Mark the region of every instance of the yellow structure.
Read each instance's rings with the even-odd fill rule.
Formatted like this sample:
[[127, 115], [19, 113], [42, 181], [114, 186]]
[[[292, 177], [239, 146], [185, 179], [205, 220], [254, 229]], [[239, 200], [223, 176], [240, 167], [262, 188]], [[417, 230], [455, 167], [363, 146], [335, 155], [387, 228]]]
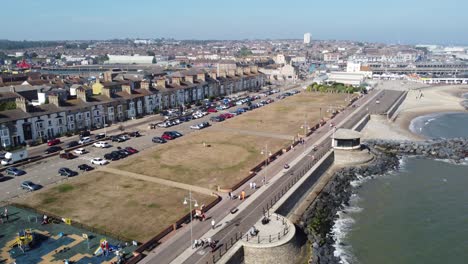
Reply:
[[92, 86], [93, 95], [98, 95], [102, 93], [102, 88], [103, 90], [104, 86], [100, 81], [99, 78], [96, 78], [96, 84], [95, 82]]
[[26, 229], [28, 230], [23, 230], [19, 232], [16, 238], [12, 244], [11, 243], [10, 248], [17, 246], [21, 248], [23, 248], [30, 245], [33, 241], [34, 237], [33, 238], [33, 233], [31, 229]]

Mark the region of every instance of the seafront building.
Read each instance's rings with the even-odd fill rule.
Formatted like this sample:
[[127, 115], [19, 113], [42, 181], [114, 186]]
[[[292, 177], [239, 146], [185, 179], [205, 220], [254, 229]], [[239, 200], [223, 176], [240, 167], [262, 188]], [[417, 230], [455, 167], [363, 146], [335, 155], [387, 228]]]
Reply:
[[100, 128], [110, 124], [157, 113], [161, 110], [195, 103], [206, 98], [229, 95], [240, 92], [257, 90], [264, 85], [266, 80], [265, 75], [259, 72], [257, 66], [247, 66], [226, 70], [216, 70], [194, 69], [182, 71], [176, 71], [169, 74], [158, 72], [145, 75], [129, 74], [118, 72], [105, 72], [103, 79], [97, 79], [94, 83], [82, 84], [51, 86], [44, 85], [40, 86], [22, 85], [0, 88], [0, 97], [6, 102], [15, 102], [17, 108], [2, 111], [0, 115], [0, 144], [3, 148], [16, 146], [36, 141], [42, 141], [59, 136], [84, 130]]

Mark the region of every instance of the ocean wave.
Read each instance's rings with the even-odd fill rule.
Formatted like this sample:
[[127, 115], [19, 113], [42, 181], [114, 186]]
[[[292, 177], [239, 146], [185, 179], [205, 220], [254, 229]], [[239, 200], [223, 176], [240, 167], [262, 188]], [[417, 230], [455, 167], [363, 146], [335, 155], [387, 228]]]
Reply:
[[334, 256], [340, 259], [340, 263], [346, 264], [355, 263], [355, 258], [352, 253], [352, 247], [344, 242], [347, 234], [350, 230], [352, 225], [356, 222], [346, 214], [342, 212], [338, 212], [338, 217], [335, 221], [334, 225], [331, 231], [331, 233], [335, 241], [334, 248], [335, 248], [334, 252]]

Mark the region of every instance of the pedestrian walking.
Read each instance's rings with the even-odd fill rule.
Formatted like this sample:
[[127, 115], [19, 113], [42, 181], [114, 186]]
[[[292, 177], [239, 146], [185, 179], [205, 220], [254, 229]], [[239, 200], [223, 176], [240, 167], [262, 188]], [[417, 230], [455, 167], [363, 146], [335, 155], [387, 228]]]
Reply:
[[4, 213], [4, 217], [6, 220], [7, 223], [9, 220], [8, 210], [5, 206]]
[[211, 222], [212, 229], [215, 229], [215, 221], [213, 218]]
[[257, 187], [256, 182], [253, 182], [253, 189], [255, 190]]
[[253, 189], [253, 183], [251, 181], [249, 184], [250, 189]]
[[232, 200], [233, 199], [232, 192], [229, 192], [228, 195], [230, 200]]
[[266, 180], [265, 176], [263, 176], [262, 181], [262, 185], [265, 185], [266, 184]]
[[246, 191], [242, 190], [241, 195], [241, 200], [244, 200], [245, 198], [245, 192]]

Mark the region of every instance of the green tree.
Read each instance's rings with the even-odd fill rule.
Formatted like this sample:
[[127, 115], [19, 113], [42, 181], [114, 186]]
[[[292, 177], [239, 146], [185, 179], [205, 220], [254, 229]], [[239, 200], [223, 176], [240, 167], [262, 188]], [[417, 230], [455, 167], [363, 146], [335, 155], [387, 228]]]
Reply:
[[16, 109], [16, 103], [13, 101], [10, 101], [6, 102], [0, 103], [0, 111], [11, 110]]
[[148, 56], [155, 56], [155, 52], [151, 50], [149, 50], [146, 52]]
[[246, 47], [244, 46], [243, 46], [238, 53], [238, 56], [242, 57], [246, 57], [247, 56], [252, 55], [252, 51]]

